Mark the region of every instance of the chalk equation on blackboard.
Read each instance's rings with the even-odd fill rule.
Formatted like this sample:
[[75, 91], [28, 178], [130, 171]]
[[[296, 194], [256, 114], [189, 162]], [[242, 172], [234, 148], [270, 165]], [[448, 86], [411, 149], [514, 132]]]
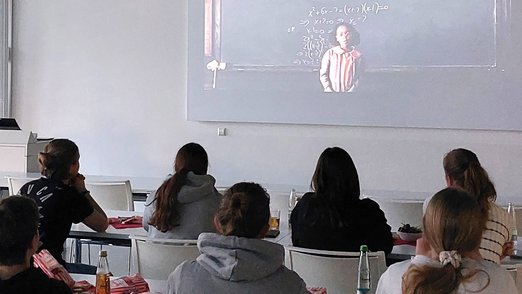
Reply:
[[342, 23], [348, 23], [354, 26], [362, 26], [370, 19], [391, 9], [388, 4], [383, 4], [379, 2], [367, 3], [369, 2], [363, 2], [355, 5], [329, 6], [312, 6], [306, 13], [303, 18], [299, 19], [297, 23], [287, 28], [287, 32], [291, 34], [302, 34], [300, 48], [295, 54], [295, 58], [292, 63], [296, 65], [315, 66], [319, 66], [321, 58], [325, 51], [332, 47], [330, 37], [335, 25]]

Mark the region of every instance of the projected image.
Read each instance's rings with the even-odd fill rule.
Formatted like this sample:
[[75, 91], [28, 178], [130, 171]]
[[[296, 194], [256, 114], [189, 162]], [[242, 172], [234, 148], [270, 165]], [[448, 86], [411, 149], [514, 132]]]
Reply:
[[354, 47], [359, 44], [359, 34], [355, 28], [350, 24], [342, 22], [334, 27], [333, 31], [337, 45], [326, 51], [322, 58], [320, 70], [320, 80], [325, 92], [354, 92], [358, 84], [359, 76], [362, 71], [362, 54]]
[[442, 0], [438, 1], [392, 0], [371, 1], [357, 0], [262, 0], [203, 0], [205, 4], [204, 21], [204, 42], [203, 88], [210, 91], [217, 89], [238, 89], [307, 92], [336, 92], [340, 93], [355, 92], [374, 85], [368, 77], [368, 73], [383, 72], [393, 73], [431, 68], [496, 67], [495, 0], [464, 1]]

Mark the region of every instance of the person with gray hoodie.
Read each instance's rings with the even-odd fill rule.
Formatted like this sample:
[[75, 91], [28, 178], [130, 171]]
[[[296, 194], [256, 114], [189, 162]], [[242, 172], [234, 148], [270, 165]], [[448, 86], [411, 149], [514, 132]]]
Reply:
[[279, 244], [262, 240], [269, 228], [268, 222], [270, 217], [269, 196], [259, 184], [242, 182], [234, 185], [225, 192], [224, 198], [214, 219], [214, 223], [219, 234], [213, 233], [201, 233], [198, 239], [198, 247], [201, 254], [196, 260], [183, 262], [170, 274], [167, 284], [167, 293], [254, 293], [308, 293], [304, 281], [294, 272], [284, 266], [284, 247]]
[[159, 187], [155, 193], [150, 194], [146, 200], [143, 221], [144, 228], [148, 233], [148, 237], [153, 238], [186, 239], [197, 239], [201, 232], [215, 232], [213, 218], [222, 199], [222, 195], [215, 188], [215, 180], [212, 176], [207, 174], [208, 162], [208, 155], [202, 146], [196, 143], [187, 143], [177, 153], [174, 165], [175, 174], [170, 177]]

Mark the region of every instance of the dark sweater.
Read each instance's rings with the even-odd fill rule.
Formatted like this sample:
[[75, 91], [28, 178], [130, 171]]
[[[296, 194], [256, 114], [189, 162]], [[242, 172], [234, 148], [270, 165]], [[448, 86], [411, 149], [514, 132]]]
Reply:
[[[369, 199], [356, 200], [355, 202], [344, 205], [344, 207], [339, 205], [327, 205], [313, 193], [307, 193], [302, 198], [294, 209], [291, 215], [292, 241], [294, 246], [314, 249], [340, 251], [349, 251], [356, 252], [360, 250], [360, 245], [364, 244], [369, 247], [370, 251], [383, 251], [387, 253], [391, 252], [393, 245], [393, 240], [391, 232], [391, 228], [387, 223], [384, 213], [379, 207], [377, 203]], [[337, 211], [332, 214], [332, 210]]]
[[64, 282], [48, 278], [40, 269], [31, 268], [18, 274], [7, 280], [0, 280], [0, 293], [5, 294], [20, 294], [25, 293], [48, 294], [69, 294], [73, 292], [71, 290]]

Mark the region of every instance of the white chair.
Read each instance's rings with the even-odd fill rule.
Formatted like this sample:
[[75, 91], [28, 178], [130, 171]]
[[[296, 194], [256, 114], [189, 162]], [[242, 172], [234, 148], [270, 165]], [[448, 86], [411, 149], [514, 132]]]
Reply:
[[107, 210], [117, 210], [134, 211], [134, 206], [131, 186], [129, 180], [122, 181], [111, 181], [89, 182], [85, 183], [87, 191], [88, 189], [91, 195], [95, 201], [99, 204], [102, 209]]
[[[286, 260], [286, 266], [296, 272], [305, 282], [308, 287], [326, 287], [328, 294], [347, 293], [355, 293], [357, 289], [358, 273], [359, 252], [348, 252], [332, 251], [309, 249], [290, 246], [285, 246]], [[370, 270], [371, 280], [371, 289], [369, 293], [374, 293], [381, 274], [386, 270], [385, 255], [383, 251], [369, 253]]]
[[195, 260], [200, 254], [197, 245], [197, 240], [169, 239], [154, 239], [143, 236], [131, 235], [131, 272], [136, 272], [145, 278], [159, 280], [166, 280], [171, 272], [180, 264], [186, 260]]
[[413, 226], [422, 226], [423, 210], [423, 201], [417, 200], [403, 200], [372, 197], [371, 199], [377, 202], [384, 213], [387, 220], [388, 225], [390, 225], [393, 231], [397, 231], [399, 227], [403, 224], [409, 224]]
[[[88, 181], [85, 183], [86, 189], [90, 191], [90, 194], [93, 198], [103, 210], [113, 210], [134, 211], [134, 206], [131, 186], [129, 180], [124, 180], [122, 181]], [[100, 251], [103, 245], [108, 245], [108, 243], [103, 241], [95, 241], [87, 239], [75, 239], [76, 243], [75, 258], [75, 262], [82, 262], [82, 257], [80, 253], [83, 250], [79, 250], [83, 245], [87, 245], [88, 253], [88, 263], [91, 264], [90, 245], [100, 245]]]
[[15, 177], [7, 177], [9, 195], [17, 195], [21, 187], [25, 184], [29, 182], [38, 179], [36, 178], [31, 178], [19, 177], [21, 178]]

